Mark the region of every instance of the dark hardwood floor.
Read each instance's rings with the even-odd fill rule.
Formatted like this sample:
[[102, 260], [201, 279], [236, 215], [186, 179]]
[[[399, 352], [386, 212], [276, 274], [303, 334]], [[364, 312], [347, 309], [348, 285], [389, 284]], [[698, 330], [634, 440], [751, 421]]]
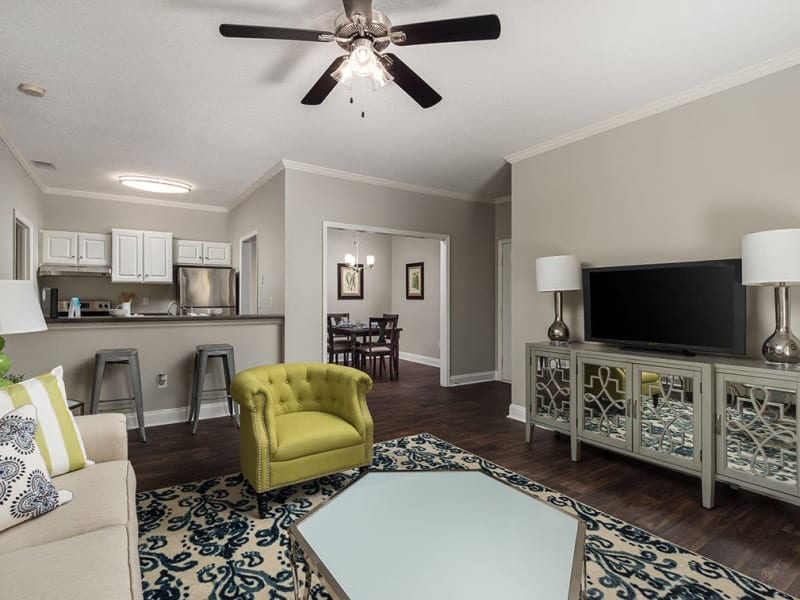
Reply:
[[[401, 361], [399, 382], [377, 381], [367, 400], [375, 423], [375, 442], [426, 431], [617, 517], [795, 595], [800, 595], [800, 507], [717, 484], [715, 509], [707, 510], [700, 505], [700, 481], [694, 478], [584, 445], [581, 463], [570, 462], [569, 439], [538, 428], [530, 445], [524, 442], [524, 425], [507, 419], [510, 385], [493, 382], [453, 388], [439, 388], [437, 369]], [[178, 424], [148, 429], [148, 443], [140, 442], [137, 430], [130, 431], [129, 448], [141, 491], [236, 472], [238, 468], [238, 431], [228, 418], [201, 421], [197, 435], [192, 436], [188, 425]]]

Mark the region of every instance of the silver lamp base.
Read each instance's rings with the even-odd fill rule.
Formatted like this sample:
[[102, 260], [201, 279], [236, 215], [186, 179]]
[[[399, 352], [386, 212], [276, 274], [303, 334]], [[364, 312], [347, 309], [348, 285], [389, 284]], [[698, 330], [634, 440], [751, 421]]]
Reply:
[[791, 332], [789, 310], [790, 305], [789, 298], [789, 289], [786, 285], [782, 284], [776, 287], [774, 293], [775, 299], [776, 328], [771, 336], [766, 339], [762, 346], [762, 353], [768, 363], [777, 365], [790, 366], [800, 364], [800, 340]]
[[762, 344], [762, 353], [768, 363], [783, 365], [793, 365], [800, 364], [800, 340], [789, 331], [781, 331], [777, 330]]
[[569, 330], [562, 318], [562, 292], [557, 290], [554, 294], [554, 305], [555, 319], [548, 329], [548, 337], [552, 342], [561, 344], [569, 342]]

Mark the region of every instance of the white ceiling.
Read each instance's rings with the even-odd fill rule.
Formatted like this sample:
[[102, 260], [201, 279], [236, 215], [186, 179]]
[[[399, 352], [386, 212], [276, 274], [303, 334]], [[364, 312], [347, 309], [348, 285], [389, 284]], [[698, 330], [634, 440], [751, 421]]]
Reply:
[[[221, 38], [216, 29], [221, 22], [329, 29], [341, 6], [338, 0], [66, 0], [42, 2], [7, 0], [0, 9], [0, 122], [26, 159], [55, 162], [58, 171], [35, 171], [46, 187], [116, 195], [142, 195], [117, 184], [118, 174], [135, 173], [182, 179], [195, 185], [195, 192], [167, 199], [225, 207], [282, 159], [491, 199], [510, 193], [510, 171], [503, 157], [596, 122], [800, 48], [800, 3], [796, 0], [497, 0], [375, 0], [374, 5], [396, 24], [496, 12], [504, 27], [499, 41], [391, 48], [445, 98], [435, 108], [423, 110], [393, 84], [377, 92], [355, 89], [353, 106], [348, 91], [339, 85], [320, 108], [300, 105], [301, 98], [340, 51], [334, 44]], [[48, 95], [38, 101], [15, 90], [22, 81], [45, 85]]]

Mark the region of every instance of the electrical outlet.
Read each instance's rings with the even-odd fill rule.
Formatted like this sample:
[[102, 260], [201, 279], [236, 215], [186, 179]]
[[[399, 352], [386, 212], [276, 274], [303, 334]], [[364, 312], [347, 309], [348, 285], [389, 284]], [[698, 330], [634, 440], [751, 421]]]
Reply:
[[157, 376], [157, 388], [159, 389], [163, 389], [167, 388], [168, 381], [168, 377], [166, 373], [159, 373]]
[[149, 304], [149, 297], [143, 297], [142, 300], [142, 305], [144, 306], [148, 306]]

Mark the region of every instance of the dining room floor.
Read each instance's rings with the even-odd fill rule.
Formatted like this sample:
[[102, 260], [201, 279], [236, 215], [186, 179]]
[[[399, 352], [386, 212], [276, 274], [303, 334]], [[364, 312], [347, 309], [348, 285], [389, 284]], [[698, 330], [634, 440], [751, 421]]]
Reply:
[[[511, 385], [499, 381], [449, 388], [439, 387], [439, 369], [400, 360], [400, 379], [395, 381], [377, 379], [367, 401], [375, 424], [374, 439], [379, 442], [425, 431], [592, 506], [795, 595], [800, 595], [800, 507], [720, 484], [716, 485], [716, 507], [712, 510], [701, 508], [699, 479], [585, 445], [580, 463], [570, 461], [569, 437], [537, 428], [530, 444], [525, 443], [524, 424], [507, 419]], [[142, 444], [135, 429], [129, 432], [129, 452], [141, 491], [238, 472], [238, 431], [230, 418], [201, 420], [196, 437], [192, 436], [189, 425], [183, 423], [148, 428], [148, 442]]]

